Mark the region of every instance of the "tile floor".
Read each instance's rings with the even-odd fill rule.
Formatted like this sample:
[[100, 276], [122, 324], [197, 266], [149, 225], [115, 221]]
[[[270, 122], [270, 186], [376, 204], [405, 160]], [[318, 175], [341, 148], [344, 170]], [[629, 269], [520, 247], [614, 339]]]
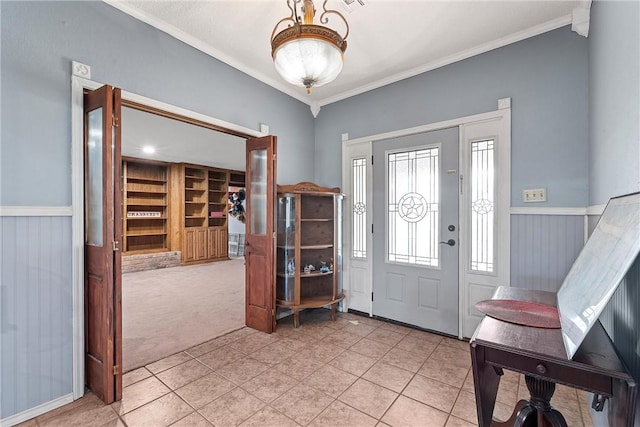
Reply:
[[[77, 401], [26, 422], [22, 426], [257, 426], [470, 426], [477, 423], [468, 343], [386, 322], [345, 313], [338, 313], [336, 321], [330, 321], [327, 310], [314, 310], [301, 313], [301, 326], [294, 330], [291, 317], [280, 320], [276, 333], [270, 335], [244, 328], [127, 373], [123, 377], [123, 399], [107, 407], [91, 393]], [[561, 410], [569, 426], [591, 426], [587, 403], [582, 392], [558, 385], [551, 404]], [[497, 398], [496, 417], [507, 419], [518, 399], [528, 397], [523, 376], [505, 370]]]

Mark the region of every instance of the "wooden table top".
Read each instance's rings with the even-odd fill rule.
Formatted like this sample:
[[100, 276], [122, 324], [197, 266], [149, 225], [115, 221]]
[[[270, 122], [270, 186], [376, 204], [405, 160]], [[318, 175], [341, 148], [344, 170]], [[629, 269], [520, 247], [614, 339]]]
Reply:
[[[572, 360], [568, 359], [562, 337], [561, 329], [549, 329], [529, 327], [506, 322], [485, 316], [470, 342], [482, 345], [538, 358], [559, 364], [569, 366], [577, 363], [585, 365], [585, 369], [623, 379], [630, 379], [629, 374], [615, 352], [613, 345], [600, 322], [596, 322]], [[501, 286], [496, 291], [492, 299], [502, 299], [523, 300], [556, 306], [556, 294], [552, 292], [530, 290], [519, 288]]]

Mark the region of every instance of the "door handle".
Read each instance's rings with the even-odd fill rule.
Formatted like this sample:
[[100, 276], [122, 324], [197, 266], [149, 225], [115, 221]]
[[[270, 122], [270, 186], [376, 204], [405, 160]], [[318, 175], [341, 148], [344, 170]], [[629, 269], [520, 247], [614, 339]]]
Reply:
[[447, 241], [438, 242], [441, 244], [446, 244], [450, 246], [455, 246], [456, 242], [454, 239], [450, 239]]

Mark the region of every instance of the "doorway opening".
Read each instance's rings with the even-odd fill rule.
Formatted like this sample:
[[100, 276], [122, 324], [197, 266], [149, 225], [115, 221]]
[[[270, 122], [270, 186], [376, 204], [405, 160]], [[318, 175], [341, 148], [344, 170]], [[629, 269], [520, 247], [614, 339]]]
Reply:
[[[85, 186], [84, 182], [85, 170], [85, 148], [87, 142], [91, 147], [91, 142], [84, 139], [84, 124], [90, 119], [84, 108], [84, 91], [95, 91], [104, 85], [74, 76], [72, 80], [72, 206], [73, 278], [74, 315], [73, 324], [73, 391], [74, 399], [80, 398], [84, 394], [85, 380], [85, 359], [86, 343], [97, 339], [88, 335], [92, 320], [86, 318], [85, 307], [85, 264], [84, 260], [85, 244]], [[120, 105], [120, 95], [123, 105], [154, 113], [243, 138], [247, 141], [247, 159], [252, 155], [256, 146], [269, 150], [270, 165], [268, 170], [274, 172], [264, 177], [268, 182], [259, 182], [265, 189], [270, 182], [275, 187], [275, 137], [267, 137], [264, 132], [246, 128], [131, 93], [113, 89], [114, 102], [108, 105]], [[103, 155], [114, 150], [115, 157], [119, 159], [120, 151], [118, 119], [119, 113], [112, 118], [108, 108], [104, 109], [102, 126], [97, 129], [102, 138]], [[105, 329], [106, 335], [102, 336], [107, 346], [120, 350], [121, 331], [114, 336], [113, 331], [118, 329], [119, 315], [120, 293], [111, 296], [119, 313], [109, 312], [109, 306], [100, 308], [106, 317], [116, 317], [106, 321], [107, 326], [115, 323], [115, 327]], [[121, 364], [117, 357], [100, 375], [108, 382], [111, 374], [115, 382], [116, 399], [121, 388], [122, 376]], [[115, 235], [105, 241], [102, 249], [107, 255], [111, 248], [111, 238], [113, 238], [114, 265], [118, 268], [120, 260], [120, 240], [113, 237], [122, 235], [116, 229]], [[111, 205], [111, 211], [118, 211], [121, 205], [116, 196], [115, 203], [119, 208], [114, 210], [114, 200], [104, 202]], [[111, 191], [112, 194], [120, 194], [121, 181], [111, 182], [118, 191]], [[102, 180], [103, 195], [108, 194], [108, 180]], [[247, 305], [256, 305], [250, 294], [247, 290]], [[111, 165], [120, 165], [119, 161], [114, 162], [108, 161], [107, 169], [111, 171]], [[119, 170], [103, 179], [120, 176]], [[247, 205], [251, 205], [251, 192], [247, 192]], [[251, 226], [247, 230], [247, 239], [251, 238]], [[266, 222], [270, 219], [257, 214], [262, 221]], [[251, 178], [250, 167], [246, 174]], [[111, 134], [115, 138], [111, 144]], [[250, 325], [247, 317], [246, 324]], [[116, 225], [122, 221], [115, 221]]]

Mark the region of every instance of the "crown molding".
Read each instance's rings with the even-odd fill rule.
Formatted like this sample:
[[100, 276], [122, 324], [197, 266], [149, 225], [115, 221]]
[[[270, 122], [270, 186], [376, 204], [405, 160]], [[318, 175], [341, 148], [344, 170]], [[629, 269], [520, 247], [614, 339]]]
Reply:
[[319, 106], [323, 106], [397, 82], [462, 60], [520, 41], [566, 26], [572, 23], [572, 15], [566, 15], [541, 24], [477, 46], [423, 65], [356, 88], [334, 96], [328, 97], [318, 101]]

